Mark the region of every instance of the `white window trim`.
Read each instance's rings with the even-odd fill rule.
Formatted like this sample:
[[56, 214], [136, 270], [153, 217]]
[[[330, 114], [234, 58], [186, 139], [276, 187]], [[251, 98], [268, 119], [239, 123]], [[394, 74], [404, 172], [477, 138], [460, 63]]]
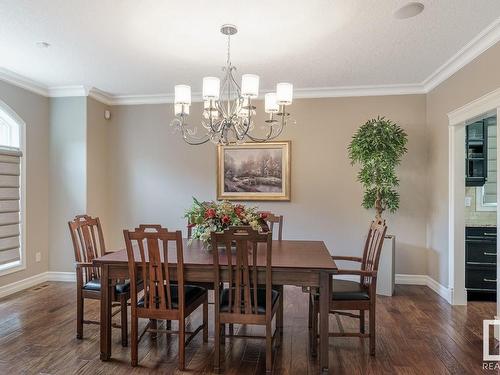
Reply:
[[21, 119], [17, 113], [4, 102], [0, 99], [0, 113], [6, 116], [7, 120], [12, 122], [19, 126], [19, 137], [20, 149], [23, 153], [21, 160], [21, 209], [20, 216], [21, 222], [20, 231], [21, 229], [20, 238], [20, 260], [2, 265], [0, 267], [0, 276], [5, 275], [24, 270], [26, 269], [26, 199], [26, 123]]
[[484, 192], [484, 186], [480, 186], [482, 187], [476, 187], [476, 211], [496, 211], [497, 209], [497, 204], [496, 202], [492, 203], [484, 203], [484, 198], [483, 200]]

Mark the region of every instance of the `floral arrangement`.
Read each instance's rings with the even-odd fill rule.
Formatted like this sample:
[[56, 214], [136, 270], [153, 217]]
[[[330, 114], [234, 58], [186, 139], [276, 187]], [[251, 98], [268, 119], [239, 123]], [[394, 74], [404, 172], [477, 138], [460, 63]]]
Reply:
[[256, 207], [246, 207], [241, 204], [234, 204], [227, 201], [215, 202], [200, 202], [193, 196], [193, 204], [191, 208], [187, 210], [185, 216], [188, 220], [189, 226], [192, 227], [192, 239], [198, 239], [206, 243], [210, 242], [211, 232], [220, 232], [226, 229], [230, 226], [249, 225], [255, 230], [261, 230], [264, 223], [265, 214], [259, 214]]

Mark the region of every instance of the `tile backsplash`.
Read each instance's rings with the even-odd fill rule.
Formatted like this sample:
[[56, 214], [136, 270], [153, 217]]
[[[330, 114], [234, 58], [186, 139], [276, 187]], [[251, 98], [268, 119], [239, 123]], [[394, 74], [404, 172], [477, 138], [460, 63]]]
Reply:
[[496, 211], [476, 211], [476, 187], [465, 187], [465, 196], [471, 198], [471, 203], [470, 207], [465, 207], [465, 222], [466, 226], [491, 225], [496, 225]]

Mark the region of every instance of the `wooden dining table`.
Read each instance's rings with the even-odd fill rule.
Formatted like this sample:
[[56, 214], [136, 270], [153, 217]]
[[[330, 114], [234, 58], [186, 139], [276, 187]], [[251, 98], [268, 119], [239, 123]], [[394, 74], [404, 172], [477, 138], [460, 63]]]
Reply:
[[[337, 267], [323, 241], [287, 240], [272, 242], [272, 284], [280, 286], [289, 285], [319, 289], [320, 299], [319, 310], [320, 314], [319, 331], [319, 358], [321, 371], [328, 372], [328, 352], [329, 336], [328, 332], [329, 304], [329, 298], [332, 279], [331, 275], [336, 273]], [[107, 253], [107, 254], [94, 260], [93, 263], [101, 268], [101, 298], [100, 321], [100, 360], [109, 360], [111, 356], [111, 320], [112, 288], [116, 279], [129, 278], [128, 261], [126, 249]], [[214, 276], [213, 255], [211, 250], [207, 250], [204, 244], [198, 240], [189, 241], [185, 238], [183, 246], [185, 283], [193, 282], [214, 282]], [[176, 252], [175, 247], [169, 247], [169, 260], [171, 268], [171, 277], [176, 278]], [[264, 258], [257, 261], [259, 272], [258, 278], [264, 283], [265, 275], [265, 263]], [[277, 322], [278, 329], [282, 321], [281, 317], [281, 322]]]

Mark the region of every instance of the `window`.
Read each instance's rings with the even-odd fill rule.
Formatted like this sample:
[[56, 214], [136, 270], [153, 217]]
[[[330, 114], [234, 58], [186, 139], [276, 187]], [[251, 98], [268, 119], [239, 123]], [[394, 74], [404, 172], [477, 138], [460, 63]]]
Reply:
[[23, 225], [24, 207], [24, 160], [23, 156], [24, 122], [6, 105], [0, 100], [0, 275], [17, 271], [25, 268], [24, 243], [23, 239], [24, 229]]

